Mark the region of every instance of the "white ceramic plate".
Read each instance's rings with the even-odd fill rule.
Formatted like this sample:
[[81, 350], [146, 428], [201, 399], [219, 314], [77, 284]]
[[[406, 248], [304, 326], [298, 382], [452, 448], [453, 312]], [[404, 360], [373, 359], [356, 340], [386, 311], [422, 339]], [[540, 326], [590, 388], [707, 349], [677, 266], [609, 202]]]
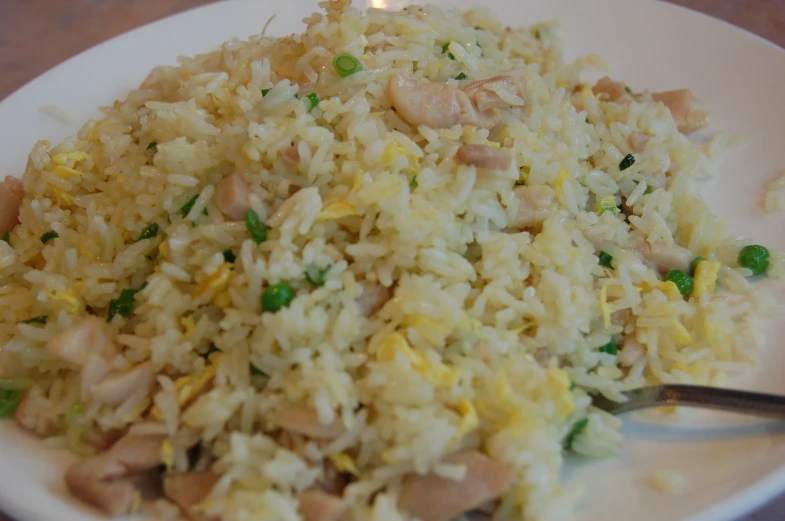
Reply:
[[[729, 217], [730, 230], [776, 248], [785, 248], [785, 216], [766, 216], [759, 210], [763, 185], [785, 167], [785, 124], [782, 88], [785, 83], [785, 51], [734, 27], [672, 5], [650, 0], [443, 0], [439, 3], [468, 7], [479, 4], [491, 6], [511, 25], [519, 26], [552, 19], [561, 19], [569, 58], [594, 51], [613, 63], [613, 75], [635, 87], [656, 90], [689, 87], [701, 97], [712, 113], [712, 130], [745, 135], [749, 145], [729, 155], [721, 167], [721, 178], [702, 187], [713, 211]], [[581, 521], [727, 521], [751, 511], [785, 489], [785, 429], [774, 424], [726, 415], [688, 414], [670, 426], [633, 416], [625, 418], [625, 438], [619, 457], [599, 462], [571, 462], [564, 474], [567, 484], [586, 483], [586, 494], [576, 517]], [[51, 70], [0, 103], [0, 177], [22, 174], [28, 153], [37, 138], [55, 142], [78, 131], [81, 122], [98, 115], [97, 106], [109, 104], [139, 83], [154, 65], [174, 63], [177, 56], [208, 51], [232, 37], [245, 37], [260, 30], [271, 14], [277, 14], [268, 31], [277, 36], [302, 30], [301, 18], [316, 8], [316, 0], [288, 0], [285, 7], [267, 2], [237, 0], [208, 6], [135, 30], [92, 49]], [[62, 469], [72, 456], [47, 450], [9, 422], [0, 422], [0, 507], [21, 521], [78, 521], [104, 519], [94, 511], [69, 498], [62, 483]], [[778, 374], [785, 365], [785, 351], [778, 346], [785, 333], [785, 322], [771, 325], [769, 347], [763, 355], [764, 363], [733, 382], [739, 386], [765, 391], [785, 393], [785, 380]], [[645, 486], [649, 475], [660, 468], [681, 472], [686, 479], [683, 493], [668, 497]], [[75, 123], [66, 126], [39, 111], [42, 104], [62, 107]], [[360, 0], [376, 7], [400, 8], [406, 0]]]

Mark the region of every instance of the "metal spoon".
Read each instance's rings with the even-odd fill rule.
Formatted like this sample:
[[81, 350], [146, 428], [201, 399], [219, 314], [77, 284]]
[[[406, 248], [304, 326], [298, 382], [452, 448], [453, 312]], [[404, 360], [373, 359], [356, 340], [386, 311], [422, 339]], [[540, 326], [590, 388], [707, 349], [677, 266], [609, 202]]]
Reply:
[[593, 406], [615, 415], [634, 410], [659, 406], [683, 406], [713, 409], [785, 420], [785, 396], [715, 387], [675, 384], [642, 387], [623, 392], [629, 401], [618, 403], [599, 395], [593, 396]]

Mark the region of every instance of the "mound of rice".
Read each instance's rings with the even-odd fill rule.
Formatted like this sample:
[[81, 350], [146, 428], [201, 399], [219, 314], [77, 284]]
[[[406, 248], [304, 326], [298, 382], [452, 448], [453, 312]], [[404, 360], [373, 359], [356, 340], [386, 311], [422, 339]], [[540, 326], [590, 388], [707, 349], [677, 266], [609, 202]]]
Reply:
[[[62, 144], [37, 143], [29, 158], [19, 223], [0, 246], [0, 372], [3, 385], [31, 386], [17, 412], [18, 422], [58, 446], [88, 457], [107, 446], [94, 439], [116, 433], [164, 436], [160, 457], [170, 474], [209, 470], [216, 478], [207, 496], [189, 511], [229, 521], [316, 519], [302, 509], [301, 496], [338, 471], [342, 477], [343, 519], [393, 521], [417, 515], [400, 506], [398, 495], [411, 476], [426, 475], [459, 484], [467, 467], [443, 463], [450, 454], [474, 448], [510, 471], [511, 479], [498, 501], [483, 506], [497, 519], [547, 520], [570, 507], [558, 481], [566, 444], [590, 457], [614, 454], [620, 421], [591, 406], [593, 392], [619, 401], [621, 391], [653, 382], [716, 383], [722, 374], [752, 360], [760, 343], [759, 308], [735, 256], [743, 243], [726, 238], [724, 225], [692, 191], [691, 179], [710, 170], [706, 153], [679, 132], [668, 108], [645, 92], [628, 105], [605, 101], [580, 80], [588, 60], [565, 64], [553, 25], [511, 31], [486, 11], [460, 13], [426, 7], [360, 12], [337, 0], [305, 20], [308, 28], [300, 35], [226, 42], [218, 51], [155, 69], [140, 87]], [[459, 123], [442, 129], [410, 125], [391, 105], [387, 83], [393, 74], [452, 85], [505, 75], [524, 85], [528, 103], [512, 103], [492, 129]], [[232, 220], [216, 206], [216, 185], [234, 172], [249, 186], [248, 204], [268, 228], [264, 242], [243, 219]], [[109, 337], [104, 369], [70, 358], [52, 347], [92, 315], [93, 334]], [[689, 299], [665, 281], [654, 253], [709, 259]], [[455, 161], [458, 148], [473, 143], [510, 153], [511, 168], [482, 168]], [[278, 311], [262, 310], [263, 294], [284, 281], [295, 297]], [[312, 411], [318, 435], [288, 426], [287, 411]], [[340, 52], [358, 58], [363, 70], [342, 78], [332, 64]], [[392, 295], [370, 311], [357, 303], [374, 291]], [[642, 152], [633, 150], [629, 137], [637, 131], [648, 139]], [[101, 341], [84, 334], [76, 343], [88, 350]], [[781, 274], [782, 256], [773, 255], [769, 274]], [[179, 513], [158, 501], [158, 515]], [[623, 170], [619, 164], [630, 153], [635, 163]], [[117, 394], [106, 398], [106, 377]]]

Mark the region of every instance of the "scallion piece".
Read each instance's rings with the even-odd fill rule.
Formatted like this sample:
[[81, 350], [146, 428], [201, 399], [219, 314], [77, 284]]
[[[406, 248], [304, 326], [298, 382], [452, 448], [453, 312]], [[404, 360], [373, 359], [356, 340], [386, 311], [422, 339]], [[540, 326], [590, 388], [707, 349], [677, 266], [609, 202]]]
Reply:
[[608, 268], [613, 269], [612, 262], [613, 257], [609, 254], [604, 251], [600, 251], [599, 255], [598, 253], [599, 264]]
[[190, 213], [190, 211], [198, 198], [198, 193], [185, 203], [181, 209], [181, 212], [184, 218], [185, 217]]
[[588, 425], [589, 421], [587, 417], [574, 424], [570, 432], [564, 441], [564, 448], [569, 451], [572, 447], [576, 437], [583, 432]]
[[155, 141], [151, 141], [146, 148], [146, 151], [151, 151], [154, 153], [153, 154], [157, 153], [157, 147], [158, 143]]
[[55, 231], [50, 230], [45, 233], [40, 237], [40, 241], [44, 244], [45, 244], [50, 240], [56, 238], [60, 237], [59, 236]]
[[0, 389], [0, 418], [8, 418], [14, 415], [26, 392], [22, 390], [14, 390]]
[[333, 60], [333, 65], [337, 73], [342, 77], [346, 77], [356, 73], [362, 70], [362, 64], [357, 58], [347, 53], [342, 53], [335, 56]]
[[45, 316], [37, 316], [39, 317], [34, 317], [30, 319], [19, 322], [21, 324], [41, 324], [45, 325], [47, 322], [47, 317]]
[[308, 99], [309, 106], [308, 110], [310, 111], [314, 109], [319, 103], [319, 98], [318, 94], [314, 93], [312, 93], [307, 96], [307, 101]]
[[606, 212], [617, 213], [619, 212], [616, 202], [615, 197], [611, 195], [604, 197], [599, 201], [596, 213], [597, 215], [601, 215]]
[[417, 175], [415, 175], [412, 179], [410, 183], [411, 190], [412, 189], [418, 188], [419, 184], [417, 180]]
[[616, 356], [618, 353], [618, 347], [616, 341], [612, 338], [608, 343], [604, 345], [599, 347], [599, 351], [605, 353]]
[[305, 274], [306, 279], [312, 284], [316, 286], [323, 286], [325, 282], [325, 278], [332, 266], [330, 263], [328, 266], [321, 270], [315, 266], [311, 265], [306, 269]]
[[236, 260], [236, 256], [232, 250], [230, 249], [226, 249], [228, 250], [223, 251], [223, 257], [225, 262], [234, 263]]
[[114, 299], [110, 301], [108, 313], [108, 322], [111, 322], [115, 315], [119, 314], [124, 317], [130, 316], [135, 302], [135, 295], [141, 290], [123, 289], [118, 299]]
[[628, 154], [623, 158], [619, 164], [619, 171], [623, 171], [627, 169], [632, 166], [635, 162], [635, 158], [632, 154]]
[[267, 225], [263, 222], [261, 220], [258, 214], [253, 210], [248, 210], [245, 220], [247, 229], [256, 243], [260, 244], [266, 241], [267, 237]]
[[627, 94], [632, 95], [633, 93], [632, 89], [628, 86], [625, 86], [625, 90]]
[[269, 89], [262, 89], [262, 91], [261, 92], [263, 97], [264, 97], [269, 93], [271, 89], [267, 88]]
[[467, 79], [467, 75], [465, 73], [461, 72], [454, 78], [457, 80], [463, 80]]
[[[449, 48], [451, 42], [446, 42], [442, 47], [442, 52], [443, 54], [447, 52]], [[454, 60], [455, 58], [455, 56], [450, 52], [451, 53], [447, 53], [449, 59]]]
[[6, 231], [3, 235], [1, 240], [5, 242], [10, 245], [10, 232], [8, 231]]
[[156, 223], [154, 223], [144, 228], [136, 242], [143, 240], [152, 238], [156, 237], [159, 231], [159, 225]]

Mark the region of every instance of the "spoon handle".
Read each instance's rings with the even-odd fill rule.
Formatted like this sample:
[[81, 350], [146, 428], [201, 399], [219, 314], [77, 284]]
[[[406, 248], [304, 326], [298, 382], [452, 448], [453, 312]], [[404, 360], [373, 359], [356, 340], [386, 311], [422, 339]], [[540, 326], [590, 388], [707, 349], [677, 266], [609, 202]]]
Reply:
[[761, 416], [785, 420], [785, 396], [723, 388], [693, 385], [675, 384], [667, 384], [633, 389], [624, 393], [629, 400], [623, 403], [617, 403], [600, 396], [593, 397], [593, 405], [613, 414], [620, 414], [628, 411], [659, 406], [687, 406], [721, 410], [731, 412]]

